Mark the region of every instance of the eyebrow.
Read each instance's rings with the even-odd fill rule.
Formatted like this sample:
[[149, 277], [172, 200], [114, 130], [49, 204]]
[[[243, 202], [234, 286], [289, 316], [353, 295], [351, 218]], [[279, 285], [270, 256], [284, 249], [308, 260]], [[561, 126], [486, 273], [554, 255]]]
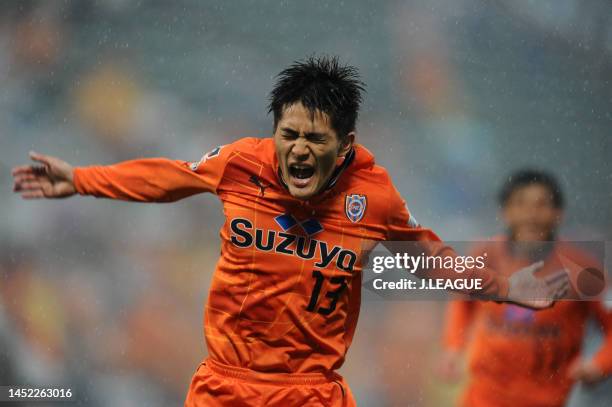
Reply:
[[[312, 132], [307, 132], [306, 134], [305, 132], [305, 137], [309, 138], [312, 137], [319, 137], [324, 138], [326, 135], [326, 133]], [[290, 128], [284, 127], [281, 130], [288, 133], [292, 135], [298, 136], [299, 134], [300, 133]]]

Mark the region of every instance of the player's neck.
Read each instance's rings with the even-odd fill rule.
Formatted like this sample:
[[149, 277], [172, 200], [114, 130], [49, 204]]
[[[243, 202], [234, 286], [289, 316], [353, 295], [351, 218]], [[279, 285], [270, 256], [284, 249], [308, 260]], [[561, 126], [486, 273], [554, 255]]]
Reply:
[[555, 233], [551, 232], [546, 239], [535, 241], [524, 241], [516, 239], [516, 236], [509, 230], [507, 239], [508, 245], [508, 250], [513, 257], [525, 258], [533, 262], [541, 260], [544, 260], [549, 257], [555, 247], [556, 237]]

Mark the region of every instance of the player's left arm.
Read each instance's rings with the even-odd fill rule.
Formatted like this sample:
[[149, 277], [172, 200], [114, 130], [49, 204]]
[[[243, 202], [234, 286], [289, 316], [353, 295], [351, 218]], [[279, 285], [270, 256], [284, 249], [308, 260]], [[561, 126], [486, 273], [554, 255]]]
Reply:
[[[533, 275], [544, 263], [537, 262], [515, 273], [509, 278], [495, 271], [489, 267], [481, 268], [473, 267], [460, 273], [444, 268], [418, 270], [415, 274], [420, 278], [463, 279], [478, 279], [481, 283], [481, 289], [463, 290], [462, 293], [494, 300], [512, 302], [522, 306], [539, 309], [551, 306], [555, 299], [565, 294], [569, 283], [564, 273], [557, 273], [544, 279], [538, 279]], [[444, 243], [432, 230], [422, 227], [409, 212], [404, 201], [394, 187], [390, 185], [391, 192], [388, 200], [387, 241], [408, 241], [419, 242], [413, 248], [415, 256], [422, 253], [428, 256], [455, 257], [459, 256], [454, 249]], [[384, 244], [393, 254], [395, 245], [390, 243]], [[405, 245], [397, 245], [396, 251], [404, 249]]]
[[589, 301], [588, 306], [591, 315], [595, 317], [601, 326], [603, 333], [603, 342], [599, 349], [591, 359], [578, 358], [570, 367], [569, 373], [571, 378], [577, 381], [581, 381], [589, 384], [598, 382], [612, 374], [612, 310], [609, 305], [602, 301]]

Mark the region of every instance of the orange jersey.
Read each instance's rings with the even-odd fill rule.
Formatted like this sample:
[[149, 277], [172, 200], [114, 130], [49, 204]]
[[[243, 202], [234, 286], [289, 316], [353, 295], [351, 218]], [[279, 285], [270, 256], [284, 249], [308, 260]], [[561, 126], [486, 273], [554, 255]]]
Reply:
[[[221, 256], [217, 264], [205, 312], [205, 331], [210, 357], [219, 363], [261, 372], [288, 373], [327, 372], [341, 367], [353, 337], [360, 307], [361, 273], [360, 252], [363, 242], [389, 240], [440, 241], [434, 233], [417, 225], [384, 169], [376, 165], [372, 154], [358, 144], [337, 167], [325, 191], [308, 201], [297, 200], [289, 194], [280, 176], [272, 139], [245, 138], [231, 144], [214, 149], [197, 163], [164, 159], [140, 159], [109, 166], [77, 168], [74, 175], [75, 186], [80, 194], [119, 199], [153, 202], [169, 202], [202, 192], [215, 193], [222, 202], [226, 222], [220, 232], [222, 243]], [[508, 282], [485, 271], [475, 270], [472, 275], [483, 279], [484, 294], [505, 296]], [[435, 277], [455, 277], [452, 271], [440, 271]], [[452, 255], [452, 250], [439, 245], [435, 249]]]
[[[446, 349], [465, 350], [469, 341], [469, 383], [464, 395], [462, 405], [471, 407], [490, 406], [563, 406], [572, 386], [568, 373], [569, 366], [579, 355], [587, 319], [592, 315], [600, 322], [606, 334], [604, 344], [593, 359], [606, 375], [612, 373], [612, 310], [606, 309], [602, 301], [559, 301], [551, 308], [538, 311], [521, 308], [511, 304], [459, 300], [451, 302], [448, 308], [444, 340]], [[488, 263], [497, 271], [508, 275], [531, 262], [512, 256], [504, 242], [497, 241], [476, 251], [478, 253], [488, 252]], [[559, 255], [581, 265], [593, 263], [585, 254], [566, 243], [558, 242], [545, 261], [544, 267], [536, 273], [543, 276], [564, 268], [559, 259]]]

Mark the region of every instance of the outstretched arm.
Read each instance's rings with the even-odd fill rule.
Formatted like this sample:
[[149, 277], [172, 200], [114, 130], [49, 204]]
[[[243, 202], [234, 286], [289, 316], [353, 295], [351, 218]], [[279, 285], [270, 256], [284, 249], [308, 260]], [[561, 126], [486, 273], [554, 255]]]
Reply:
[[[416, 271], [416, 276], [420, 278], [438, 278], [447, 280], [464, 279], [482, 281], [481, 289], [462, 290], [463, 293], [491, 300], [510, 302], [529, 308], [540, 309], [552, 306], [555, 300], [566, 294], [569, 284], [566, 273], [562, 271], [553, 275], [541, 279], [534, 276], [535, 272], [542, 267], [543, 262], [537, 262], [516, 272], [509, 278], [498, 273], [489, 267], [481, 268], [468, 268], [462, 273], [457, 273], [451, 269], [440, 267], [429, 270], [422, 268]], [[422, 255], [444, 258], [455, 258], [459, 255], [450, 247], [443, 243], [439, 237], [430, 229], [422, 228], [411, 216], [397, 190], [393, 190], [389, 200], [390, 209], [387, 224], [387, 241], [385, 245], [392, 254], [399, 253], [406, 250], [406, 245], [392, 243], [407, 241], [416, 242], [408, 247], [414, 256]]]
[[41, 164], [17, 167], [13, 169], [14, 189], [26, 199], [47, 198], [63, 198], [77, 194], [132, 201], [149, 202], [171, 202], [198, 193], [215, 191], [224, 169], [223, 159], [219, 158], [205, 165], [195, 165], [185, 161], [173, 160], [162, 158], [138, 159], [107, 166], [74, 167], [59, 158], [30, 152], [30, 157]]
[[12, 173], [14, 180], [13, 190], [21, 194], [24, 199], [55, 198], [65, 198], [73, 195], [77, 192], [74, 183], [74, 168], [66, 162], [58, 158], [41, 154], [30, 152], [30, 158], [40, 164], [20, 166], [13, 168]]

